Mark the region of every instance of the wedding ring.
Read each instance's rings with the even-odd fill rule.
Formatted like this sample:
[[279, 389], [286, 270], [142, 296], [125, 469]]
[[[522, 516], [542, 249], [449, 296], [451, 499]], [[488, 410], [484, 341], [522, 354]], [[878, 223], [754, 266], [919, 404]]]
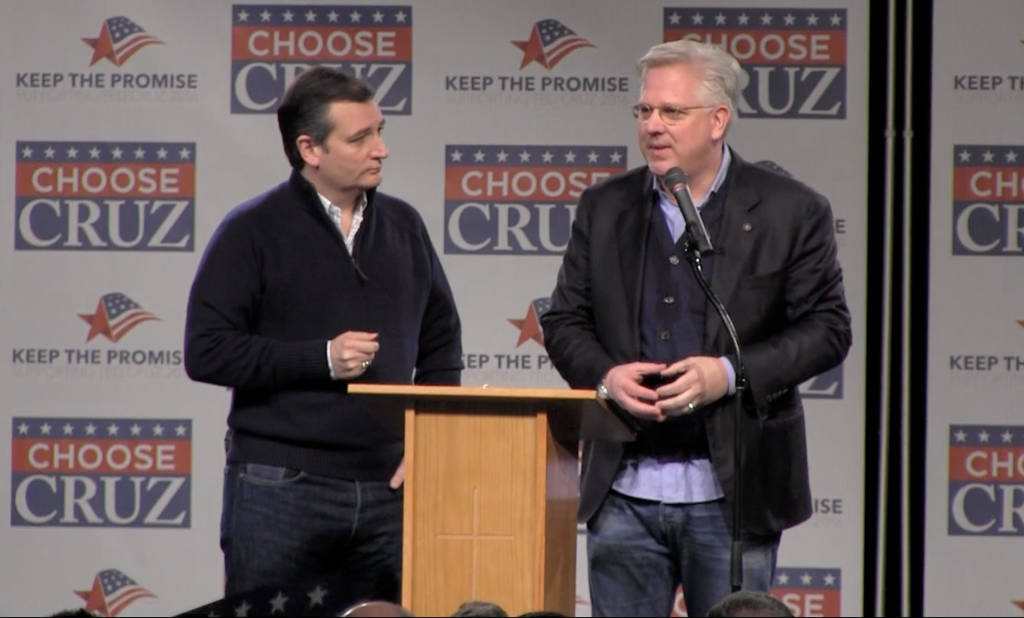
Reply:
[[689, 412], [693, 412], [697, 409], [695, 404], [693, 403], [695, 402], [690, 402], [687, 407]]
[[363, 360], [361, 364], [362, 369], [365, 370], [370, 366], [371, 362], [372, 361], [367, 360]]

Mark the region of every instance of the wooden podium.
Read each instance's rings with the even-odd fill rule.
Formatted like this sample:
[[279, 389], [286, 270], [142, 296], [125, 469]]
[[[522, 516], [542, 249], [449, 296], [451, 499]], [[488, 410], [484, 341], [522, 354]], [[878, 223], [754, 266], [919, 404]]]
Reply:
[[542, 609], [556, 610], [570, 616], [575, 615], [578, 486], [578, 445], [581, 438], [631, 442], [636, 437], [630, 423], [617, 415], [590, 390], [486, 388], [397, 385], [350, 384], [348, 393], [363, 396], [378, 422], [405, 438], [404, 526], [402, 604], [420, 616], [450, 616], [464, 600], [486, 600], [499, 604], [511, 615]]

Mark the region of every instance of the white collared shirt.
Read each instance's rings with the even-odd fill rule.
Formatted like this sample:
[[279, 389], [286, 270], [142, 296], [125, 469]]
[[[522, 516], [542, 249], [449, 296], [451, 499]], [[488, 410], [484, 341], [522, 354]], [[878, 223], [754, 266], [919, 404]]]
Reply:
[[325, 197], [318, 193], [319, 198], [328, 215], [342, 234], [346, 247], [351, 255], [353, 250], [355, 237], [362, 222], [364, 217], [364, 213], [368, 202], [365, 191], [361, 196], [355, 210], [349, 231], [347, 235], [341, 230], [341, 208], [333, 204]]

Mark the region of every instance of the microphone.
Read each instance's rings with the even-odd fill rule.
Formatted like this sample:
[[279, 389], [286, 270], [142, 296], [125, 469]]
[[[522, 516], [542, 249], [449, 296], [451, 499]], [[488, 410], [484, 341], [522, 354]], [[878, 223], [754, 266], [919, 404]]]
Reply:
[[684, 218], [686, 224], [685, 231], [691, 244], [691, 248], [695, 248], [699, 255], [709, 255], [713, 253], [713, 247], [708, 233], [690, 195], [687, 185], [689, 181], [687, 174], [677, 166], [667, 171], [664, 178], [666, 186], [675, 198]]

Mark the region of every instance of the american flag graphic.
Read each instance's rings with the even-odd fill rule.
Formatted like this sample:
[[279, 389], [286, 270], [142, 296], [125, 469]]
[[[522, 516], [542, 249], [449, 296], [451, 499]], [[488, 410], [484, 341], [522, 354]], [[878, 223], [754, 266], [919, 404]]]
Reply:
[[138, 303], [120, 292], [114, 292], [103, 295], [99, 300], [94, 314], [78, 314], [81, 319], [90, 325], [87, 342], [100, 335], [115, 343], [119, 341], [133, 329], [140, 324], [147, 321], [160, 320], [155, 314], [142, 308]]
[[516, 345], [517, 349], [527, 341], [532, 340], [544, 347], [543, 331], [539, 321], [540, 317], [550, 310], [552, 303], [550, 297], [542, 297], [533, 300], [528, 309], [525, 318], [521, 319], [507, 319], [511, 324], [520, 330], [520, 334]]
[[99, 36], [95, 38], [83, 38], [84, 42], [94, 49], [90, 66], [94, 65], [105, 57], [116, 66], [120, 67], [132, 56], [144, 47], [154, 44], [164, 44], [161, 40], [154, 36], [149, 34], [135, 22], [125, 16], [115, 16], [104, 21]]
[[96, 574], [91, 589], [74, 591], [77, 595], [86, 601], [85, 610], [99, 616], [116, 617], [123, 610], [135, 601], [144, 598], [157, 598], [153, 592], [142, 586], [119, 570], [115, 569], [107, 569]]
[[177, 617], [194, 616], [246, 616], [251, 618], [258, 616], [340, 616], [361, 603], [381, 600], [375, 583], [346, 576], [332, 576], [311, 579], [300, 582], [280, 585], [267, 585], [221, 599], [180, 613]]
[[531, 31], [530, 38], [526, 41], [513, 41], [514, 45], [525, 52], [520, 69], [535, 61], [550, 70], [562, 59], [567, 55], [578, 48], [595, 46], [586, 39], [578, 35], [558, 20], [552, 19], [545, 19], [535, 23]]

